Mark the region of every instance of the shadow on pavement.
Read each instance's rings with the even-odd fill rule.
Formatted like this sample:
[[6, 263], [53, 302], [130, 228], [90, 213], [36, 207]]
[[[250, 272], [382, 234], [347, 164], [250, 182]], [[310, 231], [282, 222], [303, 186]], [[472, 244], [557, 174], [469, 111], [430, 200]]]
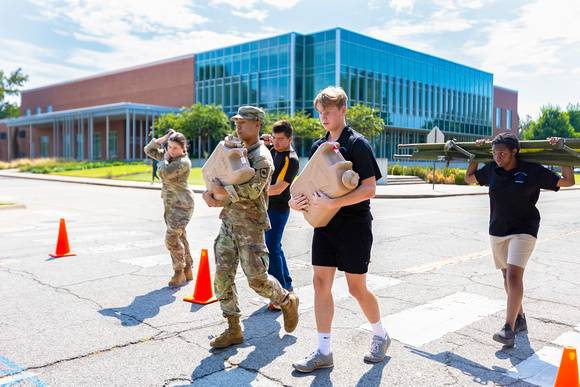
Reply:
[[[256, 379], [260, 370], [285, 353], [285, 348], [296, 342], [296, 337], [286, 334], [280, 339], [277, 334], [281, 329], [281, 325], [276, 319], [281, 313], [272, 313], [265, 307], [258, 310], [243, 321], [245, 342], [239, 345], [220, 350], [210, 350], [211, 355], [202, 360], [192, 373], [192, 379], [195, 386], [212, 385], [225, 385], [227, 380], [236, 385], [248, 385]], [[241, 362], [234, 356], [250, 347], [255, 347]], [[215, 333], [217, 337], [225, 327], [224, 323], [222, 330], [218, 329]]]
[[98, 312], [104, 316], [114, 317], [120, 320], [122, 326], [130, 327], [139, 325], [145, 320], [154, 317], [159, 314], [161, 306], [167, 305], [176, 300], [175, 294], [180, 288], [173, 288], [165, 287], [150, 292], [144, 295], [137, 296], [129, 305], [122, 307], [116, 307], [103, 309]]
[[[493, 366], [491, 369], [481, 364], [449, 351], [441, 352], [437, 354], [433, 354], [413, 347], [406, 346], [412, 353], [423, 357], [460, 370], [463, 374], [472, 377], [472, 381], [481, 385], [487, 385], [491, 383], [501, 385], [513, 383], [514, 379], [507, 374], [508, 370], [502, 367]], [[530, 346], [527, 334], [519, 334], [516, 338], [516, 346], [512, 348], [503, 348], [495, 353], [498, 358], [504, 359], [509, 358], [513, 366], [518, 364], [533, 354], [534, 350]], [[523, 385], [532, 385], [520, 380]]]

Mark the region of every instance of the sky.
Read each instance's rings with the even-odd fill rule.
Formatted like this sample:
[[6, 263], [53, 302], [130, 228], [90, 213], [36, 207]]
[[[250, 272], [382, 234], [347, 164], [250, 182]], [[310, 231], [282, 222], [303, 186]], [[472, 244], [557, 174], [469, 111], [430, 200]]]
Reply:
[[37, 87], [173, 57], [289, 32], [308, 33], [340, 27], [486, 71], [494, 74], [494, 84], [519, 90], [519, 114], [522, 119], [528, 114], [537, 119], [541, 105], [552, 104], [565, 108], [567, 103], [580, 103], [580, 0], [336, 0], [109, 0], [0, 0], [0, 68], [6, 72], [21, 68], [30, 78], [24, 89]]

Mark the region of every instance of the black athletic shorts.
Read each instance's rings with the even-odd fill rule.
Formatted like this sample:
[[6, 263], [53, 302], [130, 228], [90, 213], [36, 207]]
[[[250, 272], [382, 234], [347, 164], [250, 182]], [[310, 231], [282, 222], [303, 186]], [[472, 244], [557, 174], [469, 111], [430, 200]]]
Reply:
[[356, 274], [362, 274], [367, 273], [371, 255], [371, 249], [373, 240], [372, 227], [372, 217], [367, 220], [363, 219], [358, 220], [346, 219], [333, 219], [327, 226], [314, 229], [314, 234], [312, 244], [312, 265], [320, 266], [335, 267], [344, 272]]

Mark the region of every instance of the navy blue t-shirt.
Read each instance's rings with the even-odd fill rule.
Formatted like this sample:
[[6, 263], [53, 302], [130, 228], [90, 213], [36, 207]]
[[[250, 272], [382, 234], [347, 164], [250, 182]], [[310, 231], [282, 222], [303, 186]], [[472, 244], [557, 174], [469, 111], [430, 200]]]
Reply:
[[516, 234], [528, 234], [537, 238], [540, 221], [540, 214], [536, 206], [541, 189], [546, 189], [556, 191], [560, 190], [557, 184], [560, 178], [557, 174], [539, 164], [518, 160], [516, 168], [506, 171], [494, 162], [488, 163], [482, 168], [475, 172], [475, 176], [479, 184], [489, 186], [490, 210], [489, 233], [494, 236], [504, 236]]
[[299, 160], [294, 150], [292, 149], [288, 151], [278, 152], [272, 147], [270, 150], [272, 156], [275, 169], [271, 179], [271, 183], [272, 185], [280, 181], [286, 181], [289, 185], [280, 195], [269, 196], [269, 209], [274, 209], [280, 211], [289, 211], [288, 201], [290, 200], [290, 186], [299, 170]]
[[[374, 176], [377, 181], [382, 177], [378, 164], [375, 158], [371, 147], [367, 139], [362, 135], [346, 125], [337, 141], [340, 145], [340, 151], [346, 161], [351, 161], [353, 165], [353, 170], [359, 174], [359, 187], [364, 179]], [[338, 222], [344, 219], [355, 220], [372, 220], [370, 209], [370, 200], [366, 200], [352, 205], [342, 207], [331, 221], [331, 223]], [[312, 146], [309, 157], [310, 158], [318, 148], [322, 144], [328, 140], [329, 132], [325, 137], [318, 140]]]

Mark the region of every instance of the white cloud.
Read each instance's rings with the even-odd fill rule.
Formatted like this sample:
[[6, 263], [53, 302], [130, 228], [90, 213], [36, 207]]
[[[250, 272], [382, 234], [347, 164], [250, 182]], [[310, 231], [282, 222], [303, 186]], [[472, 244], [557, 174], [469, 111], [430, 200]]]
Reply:
[[580, 62], [580, 25], [578, 21], [580, 14], [580, 2], [573, 0], [553, 0], [549, 2], [538, 0], [523, 6], [518, 10], [516, 18], [503, 21], [488, 21], [483, 29], [486, 37], [483, 41], [468, 41], [462, 51], [483, 68], [494, 73], [494, 83], [520, 90], [519, 97], [519, 109], [521, 118], [527, 114], [537, 116], [540, 106], [549, 103], [565, 107], [567, 103], [580, 101], [580, 78], [574, 72]]
[[86, 70], [71, 66], [58, 64], [58, 52], [24, 42], [8, 39], [0, 39], [0, 46], [4, 48], [0, 52], [0, 67], [8, 72], [16, 70], [16, 66], [22, 68], [23, 73], [29, 75], [29, 81], [23, 86], [26, 88], [31, 88], [54, 82], [55, 80], [62, 79], [63, 73], [70, 77], [80, 77], [87, 74]]
[[258, 0], [210, 0], [210, 5], [215, 6], [227, 5], [235, 9], [251, 9], [255, 7], [255, 6], [258, 2]]
[[394, 9], [398, 12], [406, 12], [410, 13], [413, 9], [414, 5], [414, 0], [389, 0], [389, 6]]
[[292, 8], [298, 4], [301, 0], [263, 0], [263, 3], [274, 7], [280, 9], [288, 9]]
[[465, 46], [466, 53], [474, 57], [483, 67], [499, 74], [503, 77], [527, 77], [534, 75], [564, 73], [570, 68], [571, 63], [566, 63], [562, 59], [574, 54], [577, 62], [580, 58], [580, 25], [577, 21], [580, 16], [580, 2], [573, 0], [554, 0], [550, 2], [539, 0], [522, 6], [518, 18], [502, 21], [490, 21], [483, 29], [488, 38], [482, 43], [471, 41], [467, 42]]
[[[28, 44], [18, 50], [19, 56], [13, 56], [12, 49], [0, 50], [0, 66], [3, 59], [8, 63], [20, 63], [31, 77], [26, 87], [30, 88], [150, 62], [257, 39], [272, 35], [273, 29], [264, 29], [249, 33], [240, 33], [234, 30], [230, 31], [216, 32], [201, 27], [209, 20], [199, 15], [191, 8], [190, 1], [180, 0], [167, 2], [126, 0], [118, 3], [108, 2], [104, 5], [99, 1], [91, 0], [80, 3], [76, 0], [33, 0], [41, 14], [46, 18], [50, 18], [55, 32], [67, 38], [86, 43], [73, 45], [68, 51], [42, 52], [33, 44]], [[12, 68], [3, 64], [2, 68]], [[98, 49], [91, 48], [96, 44]]]
[[264, 6], [272, 7], [283, 10], [292, 8], [298, 4], [302, 0], [235, 0], [210, 0], [210, 5], [215, 6], [227, 5], [237, 10], [241, 10], [243, 9], [250, 10], [258, 8], [262, 8]]
[[198, 14], [192, 9], [190, 0], [174, 0], [164, 3], [152, 0], [124, 0], [116, 2], [106, 2], [98, 0], [86, 0], [81, 2], [74, 0], [32, 0], [38, 8], [43, 16], [53, 19], [64, 19], [77, 23], [82, 32], [89, 32], [97, 36], [108, 35], [111, 31], [111, 27], [114, 31], [121, 30], [139, 33], [154, 32], [162, 32], [178, 30], [190, 30], [194, 25], [206, 23], [208, 19]]
[[376, 38], [421, 51], [433, 52], [434, 48], [429, 39], [442, 34], [453, 32], [459, 32], [467, 30], [473, 27], [473, 22], [463, 17], [460, 11], [448, 7], [444, 7], [436, 10], [420, 21], [409, 19], [397, 19], [386, 23], [382, 26], [369, 28], [364, 32]]
[[240, 11], [232, 10], [233, 15], [247, 19], [251, 19], [256, 20], [261, 22], [265, 20], [268, 16], [268, 12], [263, 10], [254, 10]]

